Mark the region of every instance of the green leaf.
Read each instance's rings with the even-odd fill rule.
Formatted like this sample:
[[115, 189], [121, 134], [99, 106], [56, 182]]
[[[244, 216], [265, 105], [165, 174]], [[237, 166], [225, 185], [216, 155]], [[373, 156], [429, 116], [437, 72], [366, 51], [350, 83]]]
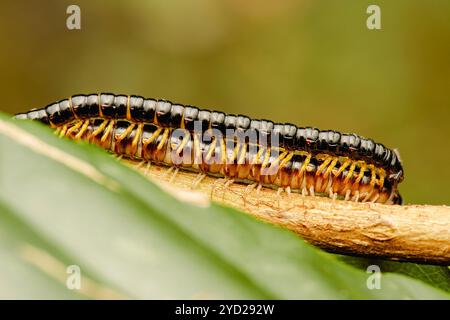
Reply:
[[340, 256], [340, 259], [345, 262], [360, 269], [365, 270], [371, 265], [378, 265], [383, 272], [398, 273], [403, 274], [422, 281], [428, 283], [433, 286], [446, 291], [450, 293], [450, 269], [446, 266], [439, 266], [419, 264], [404, 262], [398, 262], [375, 259], [369, 259], [357, 257], [344, 256]]
[[[228, 299], [447, 299], [449, 295], [420, 281], [398, 274], [382, 274], [380, 290], [369, 290], [367, 284], [368, 274], [342, 262], [335, 256], [310, 246], [290, 232], [258, 221], [243, 213], [216, 204], [183, 202], [166, 193], [137, 172], [123, 165], [98, 147], [57, 138], [49, 129], [35, 123], [9, 120], [9, 116], [0, 115], [0, 253], [2, 262], [0, 266], [0, 298], [71, 298]], [[65, 272], [68, 265], [80, 266], [81, 274], [81, 289], [69, 290], [65, 282], [73, 276]]]

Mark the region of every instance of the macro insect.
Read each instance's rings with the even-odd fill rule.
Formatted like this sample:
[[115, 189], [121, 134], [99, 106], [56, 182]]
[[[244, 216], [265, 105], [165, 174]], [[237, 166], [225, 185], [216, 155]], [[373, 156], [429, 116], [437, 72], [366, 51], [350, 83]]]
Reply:
[[318, 195], [345, 200], [391, 204], [401, 204], [402, 200], [397, 187], [403, 179], [402, 165], [397, 151], [353, 133], [342, 133], [332, 130], [321, 130], [311, 127], [300, 127], [287, 123], [274, 123], [268, 120], [256, 120], [243, 115], [235, 115], [178, 104], [165, 100], [148, 99], [133, 95], [116, 95], [109, 93], [84, 95], [80, 94], [25, 113], [16, 114], [15, 118], [37, 120], [53, 128], [58, 135], [76, 140], [84, 140], [97, 145], [119, 156], [150, 163], [198, 172], [197, 184], [206, 175], [226, 178], [230, 182], [244, 183], [258, 188], [266, 187], [313, 196]]

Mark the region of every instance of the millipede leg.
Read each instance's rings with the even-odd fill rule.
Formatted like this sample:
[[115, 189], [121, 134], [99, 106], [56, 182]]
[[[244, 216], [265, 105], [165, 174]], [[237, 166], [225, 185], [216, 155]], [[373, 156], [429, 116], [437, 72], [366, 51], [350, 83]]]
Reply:
[[359, 190], [357, 190], [356, 189], [355, 194], [352, 200], [356, 202], [360, 201], [359, 200], [360, 194]]
[[144, 172], [145, 173], [143, 174], [147, 176], [149, 172], [151, 166], [151, 162], [149, 161], [147, 161], [146, 168]]
[[252, 190], [255, 189], [258, 184], [256, 183], [251, 184], [247, 185], [243, 193], [242, 194], [242, 198], [245, 206], [247, 198], [247, 196], [251, 194]]
[[184, 132], [185, 134], [181, 143], [177, 149], [176, 152], [177, 155], [181, 155], [180, 154], [183, 150], [189, 141], [190, 139], [190, 134], [188, 130], [185, 130]]
[[[305, 172], [305, 171], [311, 160], [312, 155], [310, 154], [308, 154], [305, 159], [300, 169], [299, 173], [300, 175], [304, 175]], [[306, 177], [304, 176], [303, 178], [303, 180], [306, 184], [306, 179], [305, 179]]]
[[392, 202], [395, 194], [395, 188], [391, 188], [393, 189], [391, 191], [388, 199], [387, 202]]
[[347, 175], [344, 180], [344, 184], [348, 183], [348, 182], [353, 176], [354, 171], [356, 167], [356, 162], [353, 162], [350, 167], [349, 172], [348, 171]]
[[368, 166], [371, 172], [371, 178], [370, 185], [373, 189], [375, 187], [376, 179], [376, 171], [374, 165], [372, 165], [372, 164]]
[[141, 136], [143, 131], [143, 126], [145, 126], [141, 123], [140, 123], [137, 128], [135, 136], [133, 139], [132, 143], [132, 147], [135, 151], [136, 150]]
[[222, 196], [222, 201], [226, 200], [225, 199], [225, 190], [226, 192], [229, 188], [234, 182], [234, 180], [227, 177], [224, 180]]
[[322, 163], [317, 169], [315, 175], [317, 176], [321, 174], [324, 169], [328, 166], [333, 159], [331, 156], [327, 156], [325, 160]]
[[335, 167], [339, 159], [336, 157], [334, 157], [332, 161], [326, 170], [323, 176], [325, 178], [327, 178]]
[[175, 168], [174, 172], [170, 178], [169, 181], [169, 183], [173, 183], [173, 181], [174, 181], [179, 170], [178, 166], [177, 168]]
[[347, 202], [350, 198], [351, 192], [352, 191], [348, 189], [346, 192], [345, 197], [345, 199]]
[[291, 160], [294, 155], [294, 153], [293, 152], [289, 152], [282, 160], [280, 163], [280, 169], [281, 169]]
[[213, 139], [213, 140], [210, 145], [206, 155], [205, 158], [205, 160], [208, 164], [210, 159], [211, 158], [214, 151], [215, 151], [216, 145], [216, 139]]
[[370, 201], [373, 203], [375, 203], [378, 199], [380, 196], [380, 195], [378, 192], [375, 197]]
[[170, 131], [170, 129], [169, 128], [165, 128], [164, 131], [162, 138], [157, 147], [157, 149], [158, 151], [162, 149], [166, 142], [167, 142]]
[[220, 178], [218, 179], [214, 182], [212, 187], [211, 190], [210, 197], [212, 200], [216, 189], [220, 183], [224, 181], [226, 182], [226, 178]]
[[164, 128], [158, 128], [158, 129], [154, 131], [152, 135], [149, 137], [151, 138], [149, 138], [144, 141], [143, 142], [143, 146], [145, 147], [157, 138], [163, 129]]
[[164, 178], [167, 178], [171, 173], [174, 169], [174, 167], [170, 166], [172, 167], [167, 168], [169, 169], [164, 173]]
[[67, 131], [67, 125], [64, 125], [61, 130], [59, 134], [60, 139], [61, 138], [65, 136]]
[[259, 201], [261, 193], [262, 185], [261, 183], [258, 183], [258, 185], [256, 189], [256, 198], [257, 202], [256, 203], [259, 208], [260, 202], [261, 201]]
[[141, 166], [147, 162], [144, 160], [140, 161], [135, 167], [137, 169], [139, 169], [141, 167], [143, 167]]
[[79, 120], [81, 121], [78, 121], [71, 127], [67, 130], [66, 135], [68, 135], [68, 136], [74, 131], [78, 129], [82, 126], [83, 122], [83, 121]]
[[88, 127], [90, 122], [89, 120], [85, 120], [80, 130], [75, 136], [74, 138], [77, 140], [81, 138], [86, 131]]
[[343, 163], [339, 168], [337, 172], [335, 173], [335, 177], [338, 177], [352, 162], [350, 159], [348, 159], [343, 162]]
[[109, 121], [110, 120], [104, 120], [100, 125], [91, 135], [92, 138], [94, 138], [104, 130], [107, 125]]
[[134, 122], [133, 124], [132, 122], [123, 133], [116, 138], [116, 143], [119, 143], [124, 139], [131, 133], [135, 126]]
[[281, 187], [280, 186], [277, 190], [276, 196], [277, 200], [278, 208], [282, 207], [280, 205], [281, 199], [281, 195], [283, 191], [283, 188]]
[[114, 125], [114, 121], [112, 119], [106, 128], [103, 135], [100, 140], [102, 144], [103, 143], [104, 143], [113, 129]]
[[384, 181], [385, 179], [386, 173], [383, 169], [379, 169], [379, 173], [380, 177], [379, 182], [379, 187], [380, 191], [382, 189], [384, 185]]
[[289, 186], [285, 188], [285, 190], [287, 194], [288, 197], [292, 196], [291, 195], [291, 190], [290, 186]]
[[365, 163], [362, 163], [360, 167], [360, 171], [355, 181], [355, 184], [359, 184], [359, 183], [363, 177], [367, 166]]
[[201, 172], [197, 175], [197, 176], [193, 181], [191, 185], [191, 189], [195, 189], [201, 182], [206, 176], [207, 175]]
[[315, 196], [315, 191], [314, 186], [310, 186], [309, 191], [310, 196], [316, 197]]

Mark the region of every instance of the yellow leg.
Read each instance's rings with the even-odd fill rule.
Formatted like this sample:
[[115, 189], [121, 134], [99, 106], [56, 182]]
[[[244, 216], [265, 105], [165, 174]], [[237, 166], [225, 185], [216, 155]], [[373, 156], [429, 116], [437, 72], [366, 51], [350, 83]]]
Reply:
[[328, 166], [333, 159], [331, 156], [327, 156], [320, 166], [318, 168], [316, 171], [316, 176], [320, 175], [323, 170]]
[[162, 138], [160, 142], [157, 147], [157, 149], [158, 151], [162, 149], [168, 139], [169, 133], [170, 133], [170, 129], [169, 128], [165, 128], [164, 131]]
[[110, 120], [104, 120], [98, 128], [93, 132], [91, 136], [94, 137], [95, 137], [102, 132], [105, 128], [109, 121]]
[[221, 163], [224, 164], [226, 163], [226, 147], [224, 138], [221, 138], [220, 141], [221, 158]]
[[121, 135], [116, 138], [116, 142], [119, 142], [126, 138], [132, 131], [134, 128], [135, 124], [133, 122]]
[[59, 134], [60, 139], [61, 138], [65, 136], [67, 131], [67, 125], [64, 125], [61, 130]]
[[89, 125], [90, 121], [91, 120], [85, 120], [79, 132], [75, 135], [75, 139], [80, 139], [86, 131]]
[[339, 177], [338, 176], [353, 162], [349, 159], [345, 160], [344, 162], [335, 174], [335, 177]]
[[199, 173], [195, 179], [193, 181], [191, 185], [191, 189], [195, 189], [201, 182], [206, 176], [207, 175], [203, 173]]
[[335, 157], [327, 169], [323, 176], [325, 178], [327, 178], [335, 167], [339, 159], [336, 157]]
[[106, 128], [104, 133], [101, 139], [100, 138], [101, 143], [104, 143], [113, 129], [114, 125], [114, 120], [111, 120], [109, 124]]
[[185, 130], [185, 136], [184, 136], [182, 141], [179, 147], [177, 148], [176, 153], [178, 155], [180, 154], [188, 142], [189, 142], [190, 138], [190, 134], [188, 130]]
[[376, 173], [375, 166], [372, 164], [371, 163], [368, 167], [371, 171], [371, 177], [370, 186], [373, 188], [375, 186], [376, 180]]
[[247, 151], [247, 144], [245, 143], [243, 144], [241, 144], [241, 146], [239, 156], [237, 163], [240, 164], [245, 164], [245, 162]]
[[348, 182], [353, 176], [354, 171], [356, 167], [356, 163], [354, 160], [351, 165], [348, 173], [345, 179], [344, 178], [344, 183], [348, 183]]
[[379, 188], [382, 189], [384, 185], [384, 181], [385, 179], [386, 173], [384, 169], [379, 169], [380, 180], [379, 181]]
[[283, 159], [280, 163], [280, 169], [284, 167], [292, 158], [294, 155], [294, 153], [293, 152], [289, 152]]
[[133, 139], [132, 143], [132, 147], [133, 149], [137, 148], [137, 146], [143, 131], [143, 125], [144, 124], [140, 123], [137, 128], [135, 137]]
[[[305, 171], [311, 160], [312, 156], [311, 154], [308, 154], [303, 163], [300, 169], [299, 173], [300, 175], [304, 174]], [[303, 178], [304, 182], [306, 180], [305, 177]]]
[[216, 147], [216, 142], [217, 144], [216, 138], [214, 138], [209, 147], [209, 149], [206, 155], [205, 160], [206, 161], [208, 162], [212, 156], [213, 153]]
[[175, 168], [174, 172], [169, 180], [169, 183], [173, 183], [173, 181], [174, 181], [177, 174], [179, 170], [178, 166], [177, 168]]
[[147, 176], [149, 172], [151, 166], [151, 162], [149, 161], [148, 160], [146, 167], [145, 172], [144, 170], [144, 175], [145, 175]]
[[163, 129], [164, 128], [158, 128], [152, 135], [152, 136], [144, 141], [143, 142], [144, 147], [151, 143], [153, 141], [157, 138]]
[[74, 131], [80, 128], [83, 123], [83, 121], [79, 120], [81, 121], [76, 121], [76, 123], [71, 127], [67, 130], [66, 135], [69, 135]]
[[364, 175], [365, 171], [367, 167], [366, 163], [364, 162], [363, 161], [360, 165], [360, 171], [355, 181], [356, 185], [357, 184], [360, 182]]
[[265, 152], [265, 148], [264, 147], [260, 147], [257, 153], [256, 154], [255, 164], [259, 164], [260, 162], [261, 155]]

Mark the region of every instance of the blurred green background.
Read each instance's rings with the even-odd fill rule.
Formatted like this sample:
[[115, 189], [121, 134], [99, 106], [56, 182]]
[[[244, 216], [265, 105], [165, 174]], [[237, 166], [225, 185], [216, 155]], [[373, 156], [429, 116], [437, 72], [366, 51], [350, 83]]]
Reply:
[[[358, 133], [400, 150], [405, 169], [405, 181], [399, 186], [406, 203], [450, 204], [449, 190], [450, 172], [448, 140], [450, 133], [450, 0], [425, 1], [415, 0], [377, 1], [352, 0], [344, 1], [305, 1], [207, 0], [51, 1], [2, 0], [0, 7], [0, 52], [2, 101], [0, 110], [13, 113], [44, 105], [76, 93], [107, 91], [163, 98], [178, 102], [300, 125]], [[81, 7], [81, 30], [67, 30], [66, 25], [66, 7], [74, 3]], [[367, 6], [374, 3], [381, 7], [382, 30], [367, 30]]]

